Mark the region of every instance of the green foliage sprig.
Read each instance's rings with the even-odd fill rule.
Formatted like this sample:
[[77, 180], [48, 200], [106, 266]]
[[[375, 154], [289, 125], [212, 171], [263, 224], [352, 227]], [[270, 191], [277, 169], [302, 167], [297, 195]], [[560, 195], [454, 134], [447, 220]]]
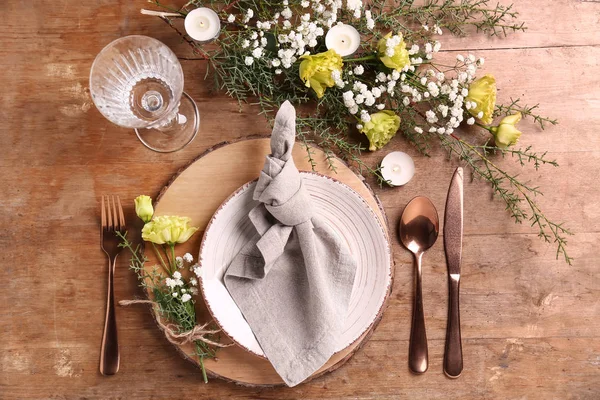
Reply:
[[[339, 9], [338, 21], [349, 23], [358, 30], [363, 40], [357, 54], [345, 58], [342, 79], [345, 84], [341, 87], [329, 87], [323, 97], [318, 100], [299, 77], [299, 60], [287, 68], [278, 68], [276, 72], [270, 60], [274, 56], [280, 28], [277, 24], [265, 31], [269, 44], [264, 48], [269, 57], [256, 57], [250, 65], [244, 62], [250, 52], [242, 44], [250, 33], [257, 31], [256, 27], [240, 19], [252, 8], [256, 19], [263, 21], [272, 20], [275, 12], [282, 9], [283, 1], [236, 0], [210, 1], [192, 0], [179, 9], [168, 8], [156, 0], [155, 5], [185, 15], [193, 8], [206, 6], [218, 11], [224, 26], [218, 38], [209, 47], [193, 41], [173, 24], [169, 17], [162, 17], [192, 48], [198, 59], [208, 63], [207, 76], [213, 78], [215, 87], [237, 100], [240, 106], [244, 103], [256, 105], [272, 124], [275, 109], [286, 99], [296, 104], [313, 104], [311, 112], [300, 113], [298, 120], [298, 140], [306, 146], [308, 160], [314, 165], [310, 145], [315, 144], [323, 148], [332, 169], [334, 156], [340, 156], [360, 171], [375, 175], [380, 183], [384, 181], [379, 168], [366, 165], [361, 154], [366, 150], [363, 140], [357, 139], [361, 119], [351, 114], [342, 94], [351, 89], [354, 82], [373, 85], [379, 72], [389, 74], [390, 70], [383, 67], [375, 51], [377, 42], [388, 32], [401, 33], [406, 43], [436, 43], [434, 35], [442, 30], [461, 37], [475, 30], [491, 36], [505, 36], [510, 32], [526, 30], [525, 23], [517, 21], [518, 14], [511, 5], [500, 5], [487, 0], [430, 0], [420, 3], [410, 0], [374, 0], [367, 3], [376, 28], [371, 30], [367, 19], [353, 17], [352, 10]], [[451, 106], [454, 100], [444, 93], [438, 96], [414, 96], [408, 104], [392, 92], [384, 96], [383, 105], [401, 118], [400, 133], [422, 153], [428, 155], [434, 143], [438, 143], [450, 156], [457, 157], [470, 167], [474, 176], [488, 182], [495, 195], [503, 201], [512, 218], [518, 223], [530, 221], [542, 239], [557, 244], [557, 257], [562, 254], [569, 265], [573, 261], [566, 251], [566, 237], [572, 233], [563, 224], [554, 222], [542, 212], [535, 199], [542, 194], [537, 186], [522, 181], [517, 174], [510, 173], [501, 166], [498, 158], [509, 156], [523, 167], [530, 165], [537, 169], [544, 165], [558, 167], [556, 161], [548, 159], [546, 153], [538, 154], [530, 148], [518, 149], [495, 145], [489, 136], [493, 128], [476, 122], [474, 126], [483, 129], [488, 137], [459, 135], [457, 131], [447, 130], [449, 117], [429, 118], [425, 113], [446, 105]], [[424, 95], [428, 88], [423, 82], [438, 74], [458, 77], [473, 67], [461, 56], [453, 63], [438, 62], [420, 49], [413, 57], [421, 58], [417, 68], [402, 72], [402, 83], [420, 95]], [[557, 124], [556, 120], [537, 114], [538, 106], [522, 106], [519, 99], [511, 99], [508, 104], [495, 106], [494, 116], [505, 116], [519, 112], [525, 117], [530, 117], [543, 128]], [[288, 0], [289, 7], [301, 14], [304, 7], [302, 0]], [[353, 65], [364, 65], [365, 73], [360, 75], [351, 73]], [[327, 50], [322, 41], [310, 51], [316, 53]], [[227, 20], [231, 13], [239, 17], [232, 22]], [[469, 110], [464, 108], [464, 119], [470, 117]], [[468, 88], [468, 80], [461, 83], [461, 88]]]

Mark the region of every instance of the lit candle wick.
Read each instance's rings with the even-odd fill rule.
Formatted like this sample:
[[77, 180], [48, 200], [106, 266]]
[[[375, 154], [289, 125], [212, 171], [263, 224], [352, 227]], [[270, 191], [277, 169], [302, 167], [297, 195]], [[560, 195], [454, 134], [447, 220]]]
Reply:
[[393, 172], [397, 172], [400, 171], [400, 167], [396, 165], [396, 167], [395, 165], [392, 169]]

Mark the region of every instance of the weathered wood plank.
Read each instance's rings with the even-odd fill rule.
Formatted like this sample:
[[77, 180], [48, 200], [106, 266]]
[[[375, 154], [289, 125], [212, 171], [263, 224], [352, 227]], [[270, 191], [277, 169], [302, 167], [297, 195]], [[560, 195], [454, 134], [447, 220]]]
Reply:
[[[466, 184], [464, 266], [461, 303], [466, 371], [458, 381], [447, 380], [441, 372], [446, 318], [446, 273], [441, 239], [425, 257], [424, 282], [426, 320], [430, 342], [431, 371], [422, 376], [411, 376], [406, 366], [412, 294], [411, 258], [399, 245], [395, 244], [396, 277], [389, 307], [369, 343], [340, 370], [294, 389], [265, 390], [242, 388], [214, 380], [203, 386], [197, 369], [182, 359], [157, 329], [145, 307], [117, 310], [123, 359], [120, 374], [108, 380], [97, 373], [104, 309], [106, 261], [98, 246], [98, 196], [114, 192], [129, 200], [141, 193], [155, 195], [176, 170], [216, 143], [270, 130], [255, 108], [246, 105], [240, 114], [237, 105], [224, 95], [210, 94], [210, 85], [202, 81], [204, 67], [197, 61], [183, 61], [187, 89], [199, 104], [203, 117], [201, 134], [189, 148], [171, 155], [154, 154], [140, 145], [132, 132], [112, 125], [93, 108], [88, 91], [88, 74], [93, 58], [104, 45], [120, 36], [137, 33], [153, 36], [172, 46], [181, 57], [191, 53], [161, 20], [139, 15], [139, 8], [150, 6], [145, 1], [45, 2], [3, 1], [2, 10], [0, 65], [5, 74], [0, 100], [0, 243], [5, 281], [0, 300], [5, 305], [0, 312], [0, 398], [240, 398], [451, 398], [564, 398], [595, 399], [600, 396], [600, 317], [599, 300], [600, 185], [596, 184], [600, 162], [600, 102], [598, 2], [564, 0], [520, 2], [517, 7], [531, 29], [499, 40], [478, 35], [465, 39], [442, 36], [446, 57], [454, 57], [458, 50], [474, 49], [487, 60], [483, 71], [496, 74], [501, 102], [518, 95], [531, 104], [541, 103], [541, 111], [560, 120], [559, 126], [543, 132], [529, 123], [523, 123], [522, 145], [531, 145], [557, 159], [562, 167], [523, 172], [523, 178], [535, 179], [546, 193], [539, 203], [552, 219], [565, 220], [575, 233], [568, 248], [576, 260], [572, 268], [554, 259], [553, 247], [540, 242], [528, 225], [515, 226], [482, 183]], [[375, 188], [394, 226], [406, 202], [416, 194], [430, 195], [442, 216], [449, 177], [456, 164], [444, 162], [443, 152], [433, 149], [431, 158], [419, 156], [400, 139], [385, 149], [405, 150], [415, 157], [417, 176], [404, 189]], [[116, 298], [123, 299], [141, 295], [134, 276], [126, 269], [127, 259], [121, 256], [116, 275]], [[382, 158], [382, 152], [365, 155], [373, 165]], [[126, 217], [135, 220], [130, 205]]]

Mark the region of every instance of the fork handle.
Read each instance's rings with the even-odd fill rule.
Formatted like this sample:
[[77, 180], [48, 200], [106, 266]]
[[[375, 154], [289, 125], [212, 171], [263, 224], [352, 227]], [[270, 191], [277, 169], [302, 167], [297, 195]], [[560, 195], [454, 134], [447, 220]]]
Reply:
[[113, 258], [109, 257], [109, 265], [108, 290], [106, 312], [104, 330], [101, 348], [100, 369], [101, 375], [113, 375], [117, 373], [119, 369], [120, 355], [119, 351], [117, 329], [115, 309], [114, 298], [114, 272], [116, 257]]
[[450, 276], [449, 279], [449, 307], [445, 347], [444, 366], [445, 375], [451, 378], [458, 378], [463, 370], [463, 361], [460, 324], [459, 297], [459, 292], [460, 282], [459, 278]]

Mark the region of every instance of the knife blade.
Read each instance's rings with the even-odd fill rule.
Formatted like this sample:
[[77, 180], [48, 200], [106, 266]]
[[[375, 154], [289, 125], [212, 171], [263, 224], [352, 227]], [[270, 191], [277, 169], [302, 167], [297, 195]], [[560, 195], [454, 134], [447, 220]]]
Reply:
[[454, 173], [449, 187], [444, 216], [444, 246], [448, 271], [449, 299], [448, 315], [444, 361], [444, 373], [451, 378], [458, 378], [462, 372], [463, 366], [462, 349], [460, 327], [459, 294], [463, 233], [463, 169], [459, 166]]

